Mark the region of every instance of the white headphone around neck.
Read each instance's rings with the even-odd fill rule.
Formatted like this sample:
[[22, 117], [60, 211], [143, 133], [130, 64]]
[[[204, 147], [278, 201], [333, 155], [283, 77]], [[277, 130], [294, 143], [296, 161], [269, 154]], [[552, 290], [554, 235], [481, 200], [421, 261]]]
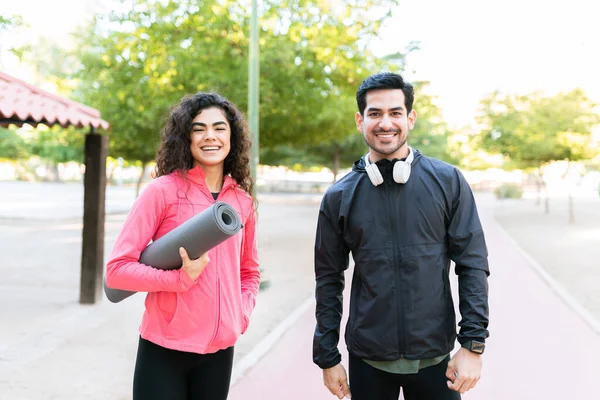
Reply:
[[[405, 184], [409, 179], [411, 171], [411, 164], [414, 159], [413, 149], [409, 147], [409, 153], [405, 161], [398, 160], [394, 163], [393, 172], [393, 178], [396, 183]], [[366, 164], [365, 169], [371, 182], [374, 186], [378, 186], [384, 182], [383, 177], [377, 165], [370, 162], [369, 157], [369, 152], [364, 156], [365, 164]]]

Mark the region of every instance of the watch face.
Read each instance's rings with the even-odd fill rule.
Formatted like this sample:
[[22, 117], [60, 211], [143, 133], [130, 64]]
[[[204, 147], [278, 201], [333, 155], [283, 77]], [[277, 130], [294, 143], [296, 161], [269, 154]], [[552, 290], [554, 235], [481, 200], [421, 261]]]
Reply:
[[476, 353], [480, 353], [479, 354], [483, 353], [483, 352], [485, 348], [485, 344], [480, 342], [472, 341], [470, 350]]

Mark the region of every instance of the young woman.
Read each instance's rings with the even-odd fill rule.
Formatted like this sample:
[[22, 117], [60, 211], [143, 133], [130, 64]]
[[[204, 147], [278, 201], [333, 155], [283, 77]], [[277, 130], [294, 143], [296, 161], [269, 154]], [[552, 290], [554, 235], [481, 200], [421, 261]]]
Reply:
[[[185, 98], [171, 110], [162, 135], [157, 157], [157, 177], [143, 191], [133, 206], [112, 251], [106, 270], [106, 283], [110, 288], [147, 292], [133, 382], [133, 400], [166, 400], [227, 399], [233, 360], [233, 346], [247, 328], [258, 291], [260, 279], [256, 238], [256, 211], [249, 165], [250, 141], [246, 122], [236, 106], [220, 95], [213, 93], [199, 93]], [[197, 259], [191, 261], [184, 248], [179, 249], [183, 266], [177, 270], [160, 270], [138, 262], [141, 253], [151, 240], [157, 239], [219, 200], [225, 202], [236, 209], [243, 225], [242, 230]]]

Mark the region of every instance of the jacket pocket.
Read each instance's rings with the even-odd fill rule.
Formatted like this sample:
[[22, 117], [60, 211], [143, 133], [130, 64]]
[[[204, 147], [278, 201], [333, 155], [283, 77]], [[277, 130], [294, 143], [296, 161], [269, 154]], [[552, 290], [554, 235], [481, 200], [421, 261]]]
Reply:
[[406, 345], [408, 353], [421, 356], [434, 354], [438, 355], [445, 351], [447, 340], [455, 329], [454, 318], [454, 309], [450, 290], [448, 266], [450, 262], [445, 245], [433, 243], [402, 248], [402, 262], [406, 267], [407, 276], [406, 281], [412, 284], [406, 285], [404, 309], [407, 327], [406, 334]]
[[378, 250], [358, 252], [355, 258], [355, 276], [353, 280], [351, 299], [353, 314], [349, 322], [351, 349], [353, 355], [372, 358], [388, 358], [393, 354], [397, 354], [398, 346], [398, 328], [396, 316], [397, 305], [396, 300], [396, 288], [395, 275], [389, 249]]
[[[204, 343], [211, 331], [214, 324], [210, 324], [214, 317], [205, 315], [205, 307], [195, 307], [193, 313], [184, 296], [176, 293], [176, 307], [171, 320], [167, 327], [165, 334], [165, 338], [172, 340], [184, 340], [193, 336], [198, 343]], [[201, 327], [200, 321], [204, 322]]]

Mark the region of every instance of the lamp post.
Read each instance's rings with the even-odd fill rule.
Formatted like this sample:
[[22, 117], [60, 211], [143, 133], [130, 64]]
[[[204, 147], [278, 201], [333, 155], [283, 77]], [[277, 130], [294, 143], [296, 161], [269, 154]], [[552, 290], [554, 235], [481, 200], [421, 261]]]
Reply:
[[[249, 126], [252, 136], [251, 158], [250, 162], [251, 174], [252, 178], [255, 183], [255, 194], [258, 190], [257, 182], [259, 159], [259, 64], [259, 40], [258, 17], [258, 9], [257, 0], [252, 0], [250, 27], [249, 70], [248, 99], [248, 112]], [[264, 269], [261, 267], [261, 279], [260, 288], [265, 289], [271, 285], [269, 279], [265, 277]]]
[[248, 103], [248, 110], [249, 126], [252, 136], [252, 140], [253, 144], [251, 150], [251, 172], [255, 185], [257, 180], [257, 170], [259, 162], [259, 41], [258, 18], [258, 11], [257, 0], [252, 0], [252, 5], [250, 25], [249, 72]]

